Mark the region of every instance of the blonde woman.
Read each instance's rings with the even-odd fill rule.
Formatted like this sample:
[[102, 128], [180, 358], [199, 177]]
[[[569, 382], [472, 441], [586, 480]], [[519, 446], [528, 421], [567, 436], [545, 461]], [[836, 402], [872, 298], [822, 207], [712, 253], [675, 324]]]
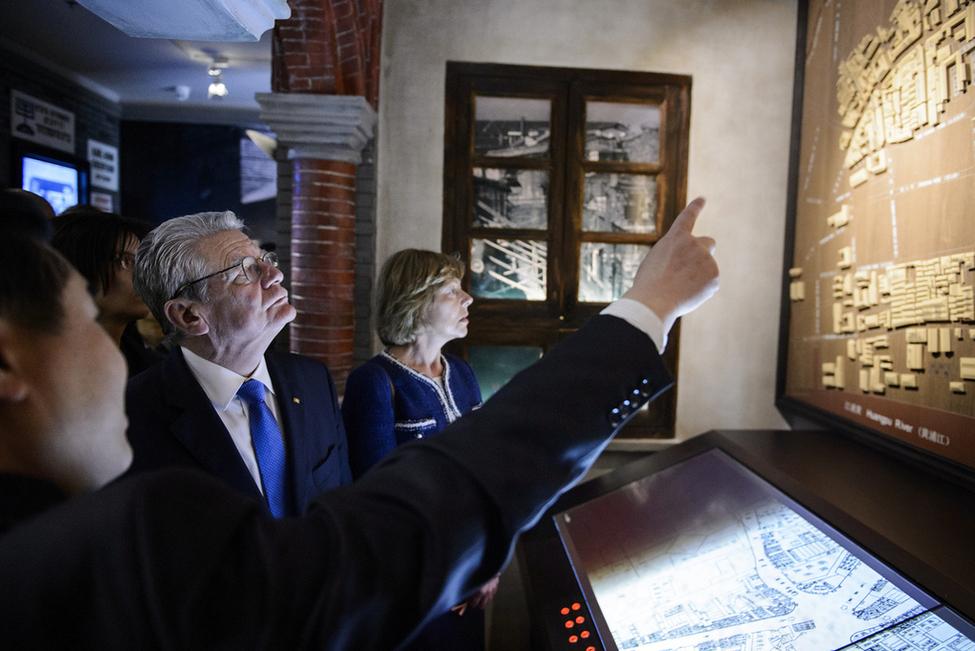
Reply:
[[[382, 267], [377, 290], [377, 333], [387, 349], [349, 374], [342, 409], [349, 449], [349, 459], [354, 479], [361, 475], [397, 446], [438, 433], [448, 424], [481, 404], [480, 390], [472, 370], [465, 361], [442, 352], [442, 346], [451, 340], [467, 336], [468, 308], [474, 299], [461, 288], [464, 266], [454, 257], [427, 250], [407, 249], [394, 254]], [[430, 622], [406, 648], [410, 651], [448, 650], [453, 651], [484, 651], [484, 607], [494, 595], [498, 584], [496, 577], [466, 602]]]

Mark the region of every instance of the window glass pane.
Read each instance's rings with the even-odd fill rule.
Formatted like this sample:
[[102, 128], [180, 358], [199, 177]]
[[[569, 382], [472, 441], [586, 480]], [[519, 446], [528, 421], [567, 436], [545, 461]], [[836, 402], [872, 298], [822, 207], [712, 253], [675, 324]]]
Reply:
[[520, 240], [486, 239], [473, 239], [471, 247], [471, 295], [476, 298], [493, 298], [539, 300], [545, 300], [546, 281], [547, 242]]
[[474, 195], [473, 224], [480, 227], [504, 227], [545, 229], [547, 224], [548, 172], [536, 170], [522, 170], [487, 168], [473, 168], [473, 191]]
[[610, 302], [620, 297], [624, 291], [630, 287], [640, 263], [651, 247], [646, 245], [597, 243], [583, 242], [581, 246], [580, 273], [580, 280], [578, 298], [579, 302]]
[[657, 163], [659, 155], [659, 135], [660, 109], [658, 105], [651, 104], [597, 102], [586, 102], [586, 158], [592, 161], [622, 161], [646, 163]]
[[479, 384], [483, 401], [487, 400], [516, 374], [539, 359], [542, 354], [542, 348], [538, 347], [504, 346], [469, 346], [468, 351], [468, 361], [472, 368]]
[[653, 233], [656, 229], [656, 176], [626, 174], [586, 173], [584, 178], [583, 201], [583, 231], [642, 233]]
[[[278, 162], [262, 150], [250, 136], [240, 138], [240, 152], [241, 204], [249, 204], [277, 197]], [[267, 135], [262, 132], [257, 133], [261, 135]]]
[[550, 101], [546, 99], [533, 99], [475, 96], [474, 151], [475, 155], [542, 158], [548, 157], [550, 137]]

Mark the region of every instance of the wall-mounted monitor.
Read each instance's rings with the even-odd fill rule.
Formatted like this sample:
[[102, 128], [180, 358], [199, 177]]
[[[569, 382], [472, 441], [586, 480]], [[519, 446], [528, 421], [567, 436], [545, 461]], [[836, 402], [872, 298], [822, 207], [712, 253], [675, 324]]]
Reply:
[[788, 415], [800, 414], [826, 425], [864, 434], [963, 476], [975, 468], [975, 145], [975, 77], [975, 4], [964, 2], [923, 2], [911, 0], [859, 0], [855, 2], [800, 1], [796, 83], [779, 358], [778, 405]]
[[19, 146], [12, 148], [13, 154], [12, 165], [17, 186], [41, 196], [47, 200], [58, 215], [64, 210], [75, 205], [88, 202], [88, 186], [89, 168], [88, 163], [78, 158], [44, 148]]

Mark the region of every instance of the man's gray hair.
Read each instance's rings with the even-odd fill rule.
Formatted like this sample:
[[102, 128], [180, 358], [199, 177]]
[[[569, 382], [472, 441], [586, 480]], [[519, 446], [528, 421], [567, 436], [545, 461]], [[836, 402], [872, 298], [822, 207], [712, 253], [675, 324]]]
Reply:
[[[164, 307], [182, 285], [216, 271], [208, 267], [198, 244], [203, 239], [226, 230], [243, 230], [246, 226], [232, 211], [219, 212], [204, 212], [167, 220], [150, 232], [142, 241], [137, 252], [133, 278], [134, 289], [141, 300], [147, 305], [167, 336], [178, 336], [177, 330], [165, 315]], [[203, 302], [208, 300], [208, 283], [196, 283], [185, 290], [182, 297]]]

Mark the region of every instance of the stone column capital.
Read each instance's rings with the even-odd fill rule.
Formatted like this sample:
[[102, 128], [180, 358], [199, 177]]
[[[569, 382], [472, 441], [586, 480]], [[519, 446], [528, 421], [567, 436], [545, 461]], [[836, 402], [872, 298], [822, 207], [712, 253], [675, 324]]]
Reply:
[[355, 95], [334, 95], [291, 93], [258, 93], [254, 96], [261, 107], [260, 116], [276, 135], [279, 144], [288, 148], [290, 159], [299, 158], [348, 162], [358, 165], [361, 161], [361, 152], [373, 136], [377, 115], [364, 97]]

